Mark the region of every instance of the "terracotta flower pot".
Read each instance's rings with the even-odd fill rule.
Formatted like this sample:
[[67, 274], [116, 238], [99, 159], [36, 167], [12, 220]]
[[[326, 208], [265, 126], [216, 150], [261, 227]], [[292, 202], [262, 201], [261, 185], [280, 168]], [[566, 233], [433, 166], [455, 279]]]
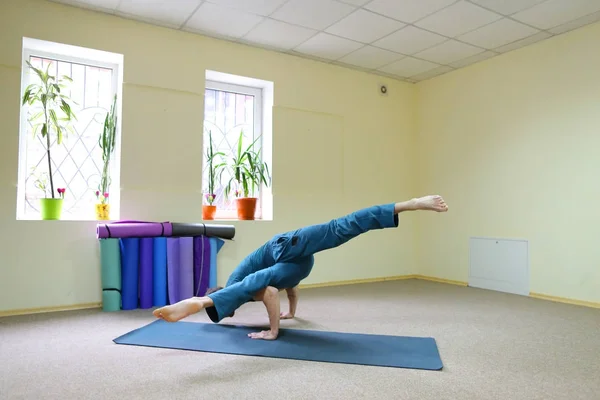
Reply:
[[254, 220], [255, 217], [257, 198], [253, 197], [247, 198], [238, 198], [236, 199], [238, 219], [243, 220]]
[[217, 207], [214, 205], [203, 205], [202, 208], [202, 219], [205, 220], [214, 220], [215, 213]]

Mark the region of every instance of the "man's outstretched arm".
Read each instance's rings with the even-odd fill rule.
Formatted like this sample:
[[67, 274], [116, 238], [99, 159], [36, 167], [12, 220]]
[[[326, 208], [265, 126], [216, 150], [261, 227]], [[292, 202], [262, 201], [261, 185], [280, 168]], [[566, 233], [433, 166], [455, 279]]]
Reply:
[[271, 330], [251, 333], [248, 336], [253, 339], [273, 340], [277, 339], [279, 331], [280, 307], [279, 296], [279, 292], [276, 288], [269, 286], [256, 294], [254, 298], [255, 300], [259, 300], [263, 302], [267, 310]]
[[289, 309], [288, 313], [281, 313], [281, 319], [289, 319], [294, 318], [296, 312], [298, 300], [298, 293], [299, 291], [297, 287], [293, 287], [295, 288], [290, 288], [286, 289], [288, 299], [289, 303]]

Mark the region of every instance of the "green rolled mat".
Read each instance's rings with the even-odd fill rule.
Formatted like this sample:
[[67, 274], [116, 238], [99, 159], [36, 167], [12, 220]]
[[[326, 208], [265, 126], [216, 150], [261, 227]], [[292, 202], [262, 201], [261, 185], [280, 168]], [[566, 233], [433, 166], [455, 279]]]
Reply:
[[120, 311], [121, 307], [121, 294], [117, 291], [112, 291], [104, 290], [102, 295], [103, 307], [103, 311], [109, 312], [116, 311]]
[[119, 239], [113, 238], [108, 239], [100, 239], [101, 271], [101, 277], [103, 293], [103, 311], [117, 311], [121, 309], [121, 267], [120, 244]]

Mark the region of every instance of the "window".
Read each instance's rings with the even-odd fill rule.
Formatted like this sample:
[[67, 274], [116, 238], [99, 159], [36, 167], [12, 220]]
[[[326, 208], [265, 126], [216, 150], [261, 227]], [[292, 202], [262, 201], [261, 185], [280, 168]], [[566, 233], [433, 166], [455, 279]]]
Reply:
[[[221, 158], [229, 165], [236, 154], [240, 136], [243, 131], [242, 147], [246, 148], [256, 141], [252, 150], [260, 153], [262, 161], [267, 164], [269, 174], [272, 178], [271, 133], [272, 83], [268, 82], [207, 71], [204, 107], [204, 120], [203, 151], [206, 165], [206, 153], [210, 143], [209, 134], [212, 138], [214, 152], [222, 152], [225, 156]], [[221, 178], [215, 185], [215, 193], [216, 197], [213, 203], [217, 208], [215, 219], [237, 219], [235, 193], [225, 194], [225, 188], [232, 177], [231, 168], [225, 168], [222, 173]], [[254, 197], [258, 197], [256, 219], [272, 220], [272, 198], [271, 193], [272, 179], [269, 186], [261, 185], [254, 193]], [[203, 184], [204, 194], [208, 193], [209, 169], [205, 166], [203, 170]]]
[[[23, 54], [22, 95], [29, 84], [42, 82], [36, 73], [29, 68], [26, 62], [58, 78], [66, 75], [72, 81], [66, 82], [73, 112], [77, 118], [72, 123], [72, 131], [64, 134], [62, 143], [58, 145], [56, 135], [51, 135], [51, 161], [55, 195], [58, 188], [65, 188], [61, 220], [96, 220], [95, 205], [98, 201], [96, 195], [102, 174], [103, 162], [99, 140], [104, 124], [104, 120], [112, 105], [115, 94], [117, 98], [116, 114], [117, 120], [115, 149], [110, 162], [110, 174], [109, 199], [111, 219], [119, 219], [120, 135], [120, 114], [122, 74], [122, 56], [115, 54], [72, 46], [25, 38], [23, 44]], [[25, 105], [21, 109], [17, 211], [17, 219], [40, 219], [39, 198], [50, 197], [50, 188], [43, 191], [37, 183], [48, 180], [48, 165], [46, 140], [39, 133], [35, 135], [30, 117], [42, 109], [40, 105]]]

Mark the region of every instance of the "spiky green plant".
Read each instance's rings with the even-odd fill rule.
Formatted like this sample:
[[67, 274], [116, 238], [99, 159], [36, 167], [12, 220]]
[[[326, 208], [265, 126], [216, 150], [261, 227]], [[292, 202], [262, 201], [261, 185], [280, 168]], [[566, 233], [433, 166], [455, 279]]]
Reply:
[[57, 139], [56, 143], [60, 145], [63, 140], [63, 135], [68, 131], [72, 131], [71, 121], [77, 119], [69, 103], [71, 99], [66, 93], [68, 86], [65, 82], [72, 82], [71, 78], [67, 76], [63, 76], [59, 78], [49, 74], [50, 63], [45, 70], [36, 68], [27, 60], [27, 65], [33, 70], [40, 79], [41, 83], [33, 83], [27, 86], [22, 97], [22, 105], [28, 104], [30, 106], [41, 104], [41, 111], [29, 116], [28, 120], [33, 126], [33, 135], [35, 136], [40, 132], [42, 137], [46, 139], [46, 155], [48, 166], [48, 172], [51, 196], [55, 199], [51, 155], [51, 135], [56, 135]]
[[99, 185], [97, 194], [103, 204], [107, 201], [108, 198], [109, 188], [112, 181], [110, 176], [109, 169], [116, 142], [116, 128], [117, 124], [116, 105], [117, 95], [115, 94], [113, 99], [113, 103], [110, 110], [107, 114], [105, 118], [103, 129], [98, 141], [99, 146], [102, 151], [103, 168], [102, 173], [101, 180]]
[[236, 154], [232, 158], [229, 166], [232, 176], [225, 189], [226, 196], [229, 196], [234, 185], [238, 188], [235, 193], [238, 198], [242, 193], [244, 198], [254, 194], [256, 189], [263, 183], [268, 187], [271, 179], [267, 164], [261, 160], [261, 151], [253, 151], [254, 146], [260, 138], [258, 138], [251, 144], [243, 150], [243, 131], [241, 131], [239, 136]]
[[[222, 159], [226, 155], [222, 152], [215, 152], [213, 146], [212, 134], [209, 130], [209, 145], [206, 151], [206, 158], [208, 170], [208, 191], [206, 194], [206, 198], [209, 204], [212, 205], [216, 197], [215, 192], [215, 187], [218, 180], [220, 184], [223, 171], [227, 164]], [[221, 161], [216, 161], [217, 157], [221, 157]]]

